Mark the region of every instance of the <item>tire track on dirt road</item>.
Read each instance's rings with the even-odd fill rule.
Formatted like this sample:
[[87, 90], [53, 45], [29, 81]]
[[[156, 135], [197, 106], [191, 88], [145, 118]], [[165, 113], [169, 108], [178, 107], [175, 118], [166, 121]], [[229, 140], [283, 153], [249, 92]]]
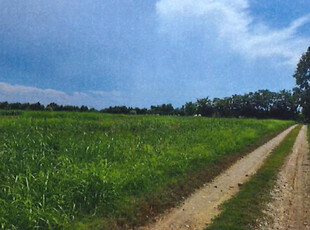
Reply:
[[287, 129], [268, 142], [247, 155], [233, 165], [227, 170], [217, 177], [211, 183], [207, 184], [202, 188], [198, 190], [183, 202], [181, 206], [168, 211], [167, 213], [162, 215], [157, 218], [156, 222], [144, 227], [138, 228], [141, 230], [195, 230], [204, 229], [207, 225], [211, 223], [212, 219], [220, 213], [219, 205], [230, 198], [239, 191], [239, 187], [251, 177], [262, 165], [264, 161], [269, 155], [273, 149], [277, 146], [296, 125]]
[[287, 158], [278, 175], [276, 185], [271, 194], [273, 199], [273, 201], [268, 204], [265, 212], [270, 219], [261, 221], [260, 225], [262, 230], [279, 229], [294, 229], [303, 230], [310, 229], [310, 171], [309, 148], [307, 137], [307, 126], [304, 125], [301, 130], [296, 140], [291, 154]]

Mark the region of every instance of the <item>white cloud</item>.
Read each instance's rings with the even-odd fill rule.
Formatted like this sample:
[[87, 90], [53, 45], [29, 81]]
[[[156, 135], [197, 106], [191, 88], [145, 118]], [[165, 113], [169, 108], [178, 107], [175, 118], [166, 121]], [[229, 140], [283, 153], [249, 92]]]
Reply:
[[113, 91], [109, 92], [103, 91], [76, 92], [72, 94], [68, 94], [62, 91], [55, 90], [51, 89], [42, 89], [38, 88], [19, 85], [11, 85], [0, 81], [0, 101], [1, 101], [28, 103], [26, 102], [33, 103], [39, 102], [46, 105], [52, 102], [59, 104], [66, 105], [78, 105], [76, 106], [86, 105], [100, 109], [105, 107], [110, 106], [125, 104], [125, 98], [122, 92], [118, 91]]
[[273, 29], [262, 23], [253, 23], [254, 19], [249, 12], [249, 4], [248, 0], [224, 0], [220, 1], [216, 0], [159, 0], [156, 5], [157, 13], [161, 21], [161, 31], [169, 32], [169, 24], [177, 22], [179, 25], [186, 20], [190, 20], [194, 18], [204, 22], [204, 27], [215, 27], [214, 35], [223, 41], [228, 43], [229, 47], [233, 50], [247, 57], [256, 58], [268, 58], [277, 57], [283, 59], [285, 63], [295, 66], [300, 56], [306, 49], [309, 44], [310, 37], [302, 37], [297, 35], [297, 30], [302, 26], [310, 22], [310, 15], [302, 17], [292, 22], [287, 28], [281, 29]]

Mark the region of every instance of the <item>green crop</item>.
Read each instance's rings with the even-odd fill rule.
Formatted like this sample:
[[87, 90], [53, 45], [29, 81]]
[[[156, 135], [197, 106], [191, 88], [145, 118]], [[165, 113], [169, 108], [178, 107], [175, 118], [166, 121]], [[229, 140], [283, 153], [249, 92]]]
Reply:
[[101, 218], [112, 217], [117, 218], [124, 208], [130, 209], [132, 203], [138, 198], [150, 193], [162, 190], [187, 174], [200, 169], [207, 163], [211, 162], [215, 163], [224, 156], [236, 153], [271, 133], [277, 132], [289, 126], [293, 122], [286, 121], [242, 119], [223, 119], [191, 117], [122, 116], [106, 115], [90, 113], [23, 112], [12, 115], [3, 113], [0, 117], [0, 227], [4, 229], [60, 229], [64, 228], [73, 222], [83, 222], [85, 217], [94, 217]]

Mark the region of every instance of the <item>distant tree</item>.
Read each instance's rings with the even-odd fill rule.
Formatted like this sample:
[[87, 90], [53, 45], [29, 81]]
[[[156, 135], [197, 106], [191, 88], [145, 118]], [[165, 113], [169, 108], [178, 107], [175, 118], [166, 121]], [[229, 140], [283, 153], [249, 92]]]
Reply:
[[226, 106], [225, 105], [224, 99], [216, 98], [214, 98], [212, 102], [213, 110], [213, 116], [218, 117], [224, 117], [228, 114], [225, 111]]
[[130, 115], [137, 115], [137, 111], [133, 109], [132, 108], [129, 112]]
[[114, 107], [110, 106], [109, 108], [103, 109], [99, 112], [105, 113], [120, 114], [129, 114], [130, 109], [125, 106], [116, 106]]
[[182, 110], [183, 108], [185, 115], [190, 116], [192, 116], [197, 113], [197, 104], [192, 102], [188, 102], [183, 106]]
[[83, 112], [87, 112], [89, 110], [87, 106], [83, 105], [80, 107], [80, 111]]
[[23, 103], [22, 105], [21, 103], [21, 108], [19, 109], [24, 110], [29, 110], [30, 108], [30, 103]]
[[174, 111], [174, 115], [180, 116], [184, 116], [185, 114], [183, 108], [175, 108]]
[[99, 112], [94, 108], [90, 108], [89, 111], [90, 112]]
[[296, 80], [297, 87], [298, 89], [297, 91], [300, 97], [300, 105], [302, 108], [302, 112], [306, 120], [309, 121], [310, 119], [310, 46], [307, 51], [302, 56], [298, 64], [294, 75], [293, 76]]
[[14, 110], [18, 110], [22, 109], [22, 104], [20, 103], [10, 103], [9, 108], [10, 109]]
[[296, 119], [296, 118], [298, 114], [298, 106], [297, 101], [295, 95], [290, 91], [283, 90], [278, 93], [274, 95], [269, 115], [269, 117], [271, 117], [279, 119]]
[[172, 105], [173, 104], [164, 104], [161, 106], [162, 114], [165, 115], [173, 115], [174, 113], [174, 109]]
[[155, 106], [153, 105], [151, 106], [149, 111], [147, 112], [150, 114], [168, 115], [172, 115], [176, 112], [175, 111], [173, 107], [172, 104], [164, 104]]
[[138, 115], [147, 114], [147, 111], [149, 111], [145, 108], [139, 109], [141, 108], [135, 107], [134, 109]]
[[77, 106], [67, 105], [63, 106], [60, 106], [59, 110], [62, 111], [70, 111], [77, 112], [81, 109]]
[[54, 103], [51, 103], [46, 106], [47, 110], [52, 111], [59, 111], [60, 110], [60, 106], [57, 104], [53, 102]]
[[30, 103], [29, 109], [32, 110], [36, 110], [41, 111], [45, 109], [44, 105], [42, 105], [38, 102], [37, 103], [31, 104]]
[[211, 101], [208, 97], [200, 99], [197, 99], [196, 103], [197, 107], [197, 113], [202, 115], [203, 116], [211, 117], [213, 113], [213, 109]]
[[8, 109], [8, 104], [10, 103], [6, 102], [0, 102], [0, 109]]

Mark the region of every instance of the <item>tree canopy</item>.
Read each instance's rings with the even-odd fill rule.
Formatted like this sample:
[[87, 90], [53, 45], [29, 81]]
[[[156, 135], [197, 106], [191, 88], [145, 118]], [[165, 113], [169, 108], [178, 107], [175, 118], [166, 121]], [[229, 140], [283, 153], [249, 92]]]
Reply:
[[295, 73], [293, 77], [296, 79], [296, 83], [297, 87], [295, 90], [299, 97], [299, 104], [302, 108], [302, 111], [305, 118], [308, 122], [310, 119], [310, 46], [307, 51], [302, 56], [297, 66]]

